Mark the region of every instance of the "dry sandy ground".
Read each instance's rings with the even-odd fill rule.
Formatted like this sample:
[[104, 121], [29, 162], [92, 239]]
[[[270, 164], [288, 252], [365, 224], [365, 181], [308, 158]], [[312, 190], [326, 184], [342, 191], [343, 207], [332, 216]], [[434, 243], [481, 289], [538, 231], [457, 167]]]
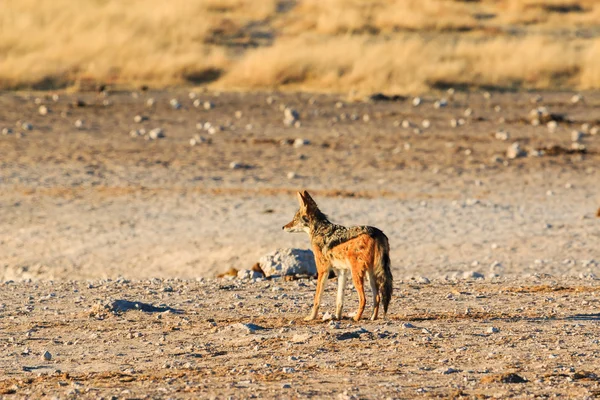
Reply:
[[[514, 140], [528, 151], [554, 145], [571, 148], [571, 130], [600, 124], [600, 95], [586, 93], [583, 102], [571, 104], [572, 93], [542, 93], [542, 103], [531, 104], [532, 94], [456, 94], [445, 108], [434, 109], [434, 95], [415, 108], [409, 102], [363, 102], [323, 95], [199, 93], [196, 98], [215, 104], [210, 110], [194, 106], [186, 91], [61, 95], [57, 102], [47, 94], [7, 93], [0, 95], [0, 128], [11, 128], [13, 133], [0, 136], [0, 281], [8, 281], [0, 293], [0, 357], [3, 391], [19, 396], [86, 392], [89, 397], [197, 396], [211, 394], [266, 397], [341, 396], [409, 398], [419, 395], [544, 395], [559, 392], [576, 398], [597, 394], [596, 378], [576, 373], [597, 370], [596, 311], [599, 225], [595, 214], [600, 204], [598, 185], [600, 135], [583, 135], [587, 152], [507, 159], [504, 152]], [[345, 224], [371, 224], [389, 235], [397, 295], [388, 322], [299, 323], [312, 298], [312, 283], [199, 281], [231, 268], [249, 268], [262, 255], [281, 247], [308, 247], [308, 237], [281, 232], [297, 208], [294, 191], [307, 188], [334, 222]], [[123, 299], [178, 309], [183, 313], [89, 313], [112, 299]], [[530, 109], [543, 105], [567, 118], [555, 131], [525, 122]], [[284, 127], [282, 104], [295, 108], [300, 114], [301, 127]], [[166, 137], [155, 141], [129, 135], [130, 130], [162, 128]], [[492, 383], [495, 376], [513, 371], [529, 381], [524, 384]], [[253, 322], [267, 329], [248, 334], [232, 325]], [[455, 277], [472, 276], [470, 270], [483, 274], [486, 280], [455, 283]], [[213, 134], [195, 128], [200, 121], [224, 128]], [[500, 128], [510, 133], [509, 142], [494, 138]], [[465, 118], [464, 126], [451, 128], [450, 118]], [[190, 147], [193, 135], [201, 135], [207, 141]], [[54, 355], [50, 362], [40, 361], [44, 348]], [[311, 142], [298, 148], [290, 144], [298, 137]], [[182, 107], [175, 111], [168, 102], [175, 97]], [[293, 343], [295, 335], [308, 335], [304, 343]], [[408, 129], [397, 126], [405, 119], [414, 125]], [[37, 112], [41, 104], [50, 110], [46, 116]], [[136, 114], [149, 118], [141, 123], [133, 122]], [[489, 326], [499, 327], [499, 332], [487, 333]], [[407, 321], [417, 328], [402, 328]]]
[[[542, 397], [591, 398], [599, 395], [600, 349], [598, 339], [598, 282], [594, 280], [538, 278], [455, 282], [434, 281], [430, 285], [396, 281], [396, 295], [387, 320], [370, 321], [302, 322], [314, 290], [314, 281], [268, 281], [248, 283], [208, 280], [194, 281], [153, 279], [141, 281], [107, 280], [2, 284], [0, 346], [0, 393], [7, 398], [44, 396], [96, 398], [328, 398], [413, 398], [417, 397], [470, 398], [525, 398]], [[124, 300], [155, 306], [154, 310], [113, 312]], [[333, 312], [334, 289], [332, 284], [325, 294], [323, 311]], [[357, 304], [354, 292], [346, 304], [346, 313], [353, 311]], [[50, 360], [42, 359], [47, 350]]]

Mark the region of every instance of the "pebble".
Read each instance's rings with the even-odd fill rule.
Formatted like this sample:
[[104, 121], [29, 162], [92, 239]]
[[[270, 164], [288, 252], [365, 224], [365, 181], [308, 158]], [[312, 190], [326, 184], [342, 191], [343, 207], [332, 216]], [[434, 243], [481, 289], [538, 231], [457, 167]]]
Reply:
[[165, 137], [165, 135], [162, 129], [160, 128], [155, 128], [151, 130], [150, 130], [148, 134], [148, 137], [152, 140], [160, 139]]
[[178, 99], [174, 98], [170, 100], [170, 104], [173, 109], [177, 110], [181, 108], [181, 104], [179, 103]]
[[29, 131], [33, 129], [33, 125], [32, 124], [27, 122], [23, 122], [21, 125], [21, 128], [26, 131]]
[[580, 131], [576, 130], [573, 130], [571, 133], [571, 138], [572, 142], [580, 142], [582, 139], [584, 135], [584, 133]]
[[295, 372], [295, 369], [291, 367], [283, 367], [282, 370], [283, 373], [290, 374]]
[[522, 157], [524, 157], [528, 154], [523, 150], [518, 142], [514, 142], [507, 150], [506, 154], [508, 159], [514, 159]]
[[558, 123], [556, 121], [552, 120], [553, 121], [549, 121], [546, 125], [548, 129], [550, 132], [554, 132], [558, 127]]
[[281, 385], [282, 390], [283, 389], [287, 389], [291, 388], [291, 385], [287, 383], [285, 383]]
[[148, 119], [146, 116], [138, 115], [137, 114], [134, 118], [134, 122], [136, 123], [140, 123]]
[[44, 116], [48, 114], [49, 110], [45, 105], [43, 105], [39, 107], [38, 112], [39, 114]]
[[417, 278], [417, 282], [421, 284], [430, 284], [430, 280], [427, 277], [421, 276]]
[[297, 174], [294, 172], [288, 172], [287, 174], [287, 178], [289, 179], [293, 179], [297, 178]]
[[464, 116], [467, 117], [471, 116], [473, 114], [473, 110], [470, 108], [466, 108], [464, 112]]
[[296, 138], [293, 143], [293, 147], [298, 148], [302, 147], [306, 145], [310, 144], [310, 142], [308, 139], [300, 138]]
[[241, 163], [233, 161], [229, 165], [230, 169], [239, 169], [243, 168], [243, 165]]
[[299, 115], [297, 111], [295, 109], [288, 107], [287, 106], [284, 110], [284, 125], [288, 126], [292, 126], [299, 119]]
[[431, 126], [431, 122], [427, 119], [426, 119], [422, 121], [422, 127], [426, 129], [430, 127]]
[[401, 126], [406, 129], [410, 128], [411, 126], [411, 122], [407, 120], [403, 120]]
[[272, 104], [277, 100], [272, 96], [268, 96], [266, 99], [267, 104], [271, 105]]
[[414, 97], [412, 100], [412, 104], [415, 108], [416, 107], [420, 105], [422, 101], [420, 97]]
[[243, 115], [242, 111], [238, 110], [236, 111], [235, 111], [234, 115], [236, 119], [241, 119]]
[[212, 110], [210, 109], [214, 108], [214, 104], [213, 103], [209, 101], [205, 101], [203, 104], [203, 108], [206, 110]]
[[576, 104], [580, 102], [584, 99], [582, 95], [578, 93], [578, 94], [573, 95], [570, 100], [572, 104]]
[[446, 99], [443, 98], [443, 99], [438, 100], [434, 102], [434, 108], [437, 109], [446, 107], [448, 103]]
[[42, 356], [43, 359], [47, 361], [50, 361], [52, 358], [52, 356], [50, 352], [49, 351], [45, 351]]
[[483, 279], [485, 278], [484, 274], [474, 271], [465, 271], [463, 274], [463, 278], [466, 279]]
[[148, 98], [146, 102], [146, 104], [149, 108], [150, 107], [154, 106], [156, 101], [155, 100], [154, 98]]
[[413, 324], [409, 323], [404, 323], [401, 325], [403, 329], [411, 329], [416, 328]]
[[502, 130], [498, 130], [495, 134], [495, 138], [499, 140], [505, 141], [509, 140], [510, 136], [509, 132]]
[[499, 328], [492, 326], [490, 327], [488, 327], [486, 331], [488, 333], [498, 333], [500, 331]]
[[10, 128], [6, 128], [6, 127], [2, 129], [2, 135], [9, 135], [13, 133], [13, 130]]
[[76, 128], [81, 129], [84, 127], [84, 120], [80, 119], [76, 120], [74, 124]]
[[322, 317], [323, 322], [324, 321], [328, 321], [333, 319], [333, 317], [329, 312], [325, 312]]

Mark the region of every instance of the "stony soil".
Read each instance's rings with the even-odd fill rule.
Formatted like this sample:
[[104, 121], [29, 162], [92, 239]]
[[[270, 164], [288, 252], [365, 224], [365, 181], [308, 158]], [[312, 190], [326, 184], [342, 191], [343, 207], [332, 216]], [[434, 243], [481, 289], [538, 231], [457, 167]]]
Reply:
[[[187, 91], [98, 94], [92, 93], [63, 94], [55, 102], [48, 93], [5, 93], [0, 96], [0, 128], [11, 128], [12, 133], [0, 136], [0, 281], [4, 282], [0, 294], [0, 386], [3, 394], [24, 397], [54, 396], [123, 397], [316, 397], [407, 398], [418, 396], [549, 396], [556, 393], [578, 398], [600, 394], [594, 373], [597, 369], [596, 306], [600, 195], [597, 191], [600, 135], [584, 134], [585, 153], [571, 150], [572, 131], [600, 125], [600, 94], [584, 94], [584, 100], [573, 105], [570, 93], [542, 93], [541, 103], [531, 103], [534, 94], [494, 94], [488, 100], [480, 93], [457, 93], [445, 108], [435, 109], [433, 94], [415, 108], [410, 102], [364, 102], [327, 95], [268, 93], [199, 93], [196, 98], [212, 101], [214, 108], [195, 107]], [[302, 322], [314, 292], [312, 280], [247, 282], [208, 279], [230, 268], [249, 268], [261, 255], [281, 247], [308, 247], [308, 237], [281, 232], [297, 208], [294, 192], [307, 188], [335, 223], [368, 224], [381, 228], [390, 238], [396, 295], [387, 321]], [[529, 110], [543, 105], [567, 118], [553, 131], [527, 122]], [[127, 300], [160, 307], [146, 311], [120, 311], [111, 306], [113, 300]], [[166, 137], [152, 141], [130, 136], [131, 129], [162, 129]], [[285, 127], [282, 104], [297, 109], [301, 127]], [[531, 156], [508, 160], [505, 150], [515, 141]], [[195, 128], [198, 122], [224, 127], [214, 134]], [[332, 311], [334, 283], [329, 283], [324, 311]], [[356, 307], [355, 293], [347, 293], [346, 315]], [[503, 383], [509, 372], [521, 376], [527, 383]], [[535, 150], [555, 145], [554, 152], [533, 156]], [[251, 323], [263, 327], [250, 334], [241, 324]], [[499, 129], [510, 132], [508, 142], [495, 137]], [[464, 126], [451, 127], [450, 119], [465, 118]], [[195, 135], [203, 136], [205, 142], [190, 146]], [[292, 144], [297, 137], [310, 143], [297, 147]], [[176, 110], [168, 102], [175, 97], [182, 106]], [[39, 113], [40, 104], [50, 109], [46, 116]], [[405, 130], [400, 124], [405, 119], [414, 125]], [[485, 280], [464, 281], [481, 273]], [[47, 349], [52, 360], [40, 358]], [[134, 123], [137, 114], [148, 118]], [[474, 112], [463, 118], [466, 107]]]

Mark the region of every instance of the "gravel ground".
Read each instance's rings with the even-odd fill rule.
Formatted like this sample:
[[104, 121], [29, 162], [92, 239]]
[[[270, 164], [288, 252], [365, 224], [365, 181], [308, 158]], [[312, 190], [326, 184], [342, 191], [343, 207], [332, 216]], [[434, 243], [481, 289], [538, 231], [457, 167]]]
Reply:
[[[0, 290], [0, 394], [24, 397], [67, 396], [136, 398], [153, 397], [271, 397], [410, 398], [418, 396], [466, 397], [592, 397], [597, 395], [597, 285], [600, 194], [598, 190], [600, 95], [590, 93], [574, 104], [569, 93], [524, 94], [455, 93], [424, 97], [417, 108], [410, 101], [355, 101], [328, 95], [269, 93], [164, 92], [94, 94], [5, 93], [0, 96]], [[230, 268], [249, 269], [261, 256], [278, 248], [308, 248], [307, 235], [291, 235], [280, 231], [297, 210], [295, 191], [307, 188], [334, 222], [346, 225], [367, 224], [379, 227], [389, 236], [396, 294], [387, 321], [303, 322], [314, 293], [314, 282], [213, 280], [213, 276]], [[334, 283], [329, 283], [323, 312], [332, 310]], [[345, 316], [356, 307], [355, 293], [348, 290]], [[529, 110], [545, 106], [552, 114], [539, 110], [532, 125]], [[127, 301], [139, 302], [143, 309], [126, 311]], [[435, 101], [448, 96], [448, 105], [436, 109]]]

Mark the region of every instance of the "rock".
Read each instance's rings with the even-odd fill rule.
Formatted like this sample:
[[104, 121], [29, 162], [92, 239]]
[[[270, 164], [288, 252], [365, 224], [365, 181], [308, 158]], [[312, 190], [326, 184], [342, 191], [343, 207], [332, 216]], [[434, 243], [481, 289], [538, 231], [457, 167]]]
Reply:
[[492, 326], [488, 328], [487, 328], [486, 332], [489, 333], [498, 333], [500, 331], [499, 328]]
[[451, 367], [448, 368], [444, 367], [436, 370], [437, 373], [446, 375], [459, 372], [460, 371], [456, 369]]
[[43, 116], [47, 115], [49, 111], [49, 109], [44, 105], [43, 105], [38, 108], [38, 113]]
[[213, 103], [209, 101], [205, 101], [203, 104], [203, 108], [206, 110], [212, 110], [210, 109], [214, 108], [214, 104]]
[[296, 343], [304, 343], [308, 341], [312, 338], [312, 335], [310, 333], [307, 333], [303, 334], [296, 334], [291, 338], [291, 342]]
[[160, 128], [154, 128], [148, 133], [148, 137], [152, 140], [154, 140], [165, 137], [165, 135], [162, 129]]
[[154, 106], [156, 101], [155, 100], [154, 98], [148, 98], [146, 102], [146, 104], [148, 107], [152, 107]]
[[446, 107], [448, 103], [446, 99], [443, 98], [434, 102], [434, 108], [437, 109]]
[[310, 142], [308, 139], [300, 138], [296, 138], [293, 143], [293, 147], [298, 148], [302, 147], [306, 145], [310, 144]]
[[584, 99], [582, 95], [578, 93], [578, 94], [573, 95], [570, 100], [572, 104], [576, 104], [580, 102]]
[[21, 129], [26, 130], [24, 131], [29, 131], [33, 129], [33, 125], [32, 124], [27, 122], [23, 122], [21, 125]]
[[267, 277], [274, 276], [280, 276], [301, 274], [314, 276], [317, 272], [312, 250], [296, 249], [288, 249], [279, 249], [260, 258], [259, 263], [262, 269]]
[[485, 278], [484, 274], [474, 271], [465, 271], [463, 274], [463, 278], [466, 279], [483, 279]]
[[294, 172], [288, 172], [287, 174], [287, 178], [289, 179], [293, 179], [297, 178], [297, 174]]
[[2, 129], [2, 135], [9, 135], [13, 133], [13, 130], [10, 128], [6, 128], [6, 127]]
[[426, 129], [430, 127], [431, 126], [431, 122], [427, 119], [424, 119], [422, 122], [422, 127]]
[[84, 127], [84, 121], [81, 119], [77, 119], [79, 120], [76, 120], [74, 124], [76, 128], [81, 129]]
[[495, 133], [495, 138], [499, 140], [506, 141], [510, 138], [510, 133], [501, 129]]
[[232, 325], [231, 324], [231, 328], [242, 331], [249, 334], [253, 334], [257, 331], [267, 329], [265, 328], [255, 324], [249, 323], [246, 324], [242, 323], [237, 323]]
[[524, 157], [527, 155], [526, 151], [521, 148], [519, 143], [518, 142], [514, 142], [507, 150], [506, 156], [510, 159], [514, 159], [522, 157]]
[[181, 108], [181, 104], [179, 102], [176, 98], [174, 98], [170, 100], [170, 104], [173, 109], [177, 110]]
[[417, 282], [421, 284], [430, 284], [430, 280], [426, 277], [422, 276], [420, 276], [417, 278]]
[[282, 370], [283, 373], [290, 374], [295, 372], [295, 369], [291, 367], [283, 367]]
[[147, 120], [148, 118], [145, 116], [140, 115], [136, 115], [134, 118], [134, 122], [139, 123], [140, 123]]
[[283, 389], [287, 389], [291, 388], [291, 385], [287, 383], [285, 383], [281, 385], [282, 390]]
[[328, 321], [333, 319], [333, 317], [329, 312], [325, 312], [322, 317], [323, 322], [324, 321]]
[[528, 381], [515, 373], [504, 373], [506, 374], [501, 374], [484, 376], [480, 381], [482, 383], [524, 383]]
[[403, 323], [402, 326], [403, 329], [411, 329], [416, 328], [413, 324], [409, 323]]
[[284, 110], [284, 123], [286, 126], [290, 126], [294, 125], [295, 122], [299, 120], [299, 116], [298, 112], [294, 109], [287, 106]]
[[50, 361], [52, 358], [52, 356], [50, 352], [49, 351], [45, 351], [42, 356], [43, 359], [47, 361]]
[[262, 278], [265, 276], [259, 272], [247, 269], [243, 269], [243, 270], [238, 271], [237, 276], [238, 279], [247, 280], [257, 279]]
[[571, 138], [572, 142], [580, 142], [584, 136], [584, 133], [580, 131], [576, 130], [573, 130], [571, 133]]
[[412, 105], [415, 107], [419, 106], [420, 105], [422, 101], [420, 97], [414, 97], [412, 101]]
[[465, 117], [468, 117], [472, 115], [473, 114], [473, 110], [470, 108], [466, 108], [468, 109], [465, 109], [464, 113], [463, 113]]

